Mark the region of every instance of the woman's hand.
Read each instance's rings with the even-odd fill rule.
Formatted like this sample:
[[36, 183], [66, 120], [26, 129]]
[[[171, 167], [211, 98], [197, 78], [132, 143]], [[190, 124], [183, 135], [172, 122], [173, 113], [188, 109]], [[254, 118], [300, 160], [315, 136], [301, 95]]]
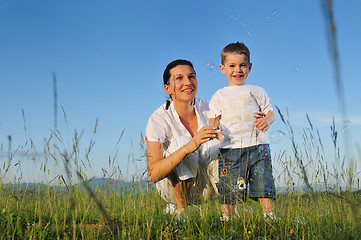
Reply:
[[181, 147], [170, 155], [164, 158], [163, 148], [163, 144], [158, 142], [147, 141], [147, 166], [148, 176], [151, 181], [155, 183], [160, 180], [169, 175], [180, 162], [182, 162], [185, 157], [199, 148], [201, 144], [210, 140], [216, 137], [217, 132], [214, 128], [210, 127], [203, 127], [198, 131], [188, 143]]
[[217, 137], [217, 130], [212, 127], [208, 126], [200, 129], [193, 137], [190, 142], [188, 142], [185, 146], [189, 151], [189, 153], [193, 152], [199, 148], [201, 144], [202, 144], [213, 139], [213, 138]]

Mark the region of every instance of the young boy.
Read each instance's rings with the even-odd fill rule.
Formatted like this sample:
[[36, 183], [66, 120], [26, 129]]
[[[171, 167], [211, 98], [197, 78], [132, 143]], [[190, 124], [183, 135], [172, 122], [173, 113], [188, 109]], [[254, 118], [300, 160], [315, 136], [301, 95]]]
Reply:
[[221, 220], [227, 221], [234, 210], [234, 205], [238, 202], [246, 200], [247, 190], [247, 186], [249, 186], [249, 197], [259, 200], [266, 219], [275, 219], [274, 212], [275, 187], [272, 172], [271, 158], [269, 144], [266, 132], [275, 119], [275, 115], [269, 102], [269, 98], [263, 88], [257, 86], [244, 84], [252, 67], [250, 60], [250, 53], [247, 47], [242, 43], [237, 42], [229, 44], [222, 50], [220, 70], [227, 78], [229, 83], [228, 86], [218, 90], [212, 97], [210, 104], [211, 116], [215, 116], [209, 120], [209, 125], [218, 128], [222, 131], [218, 138], [222, 141], [222, 147], [219, 151], [218, 159], [219, 163], [219, 192], [221, 196], [222, 208], [222, 215]]

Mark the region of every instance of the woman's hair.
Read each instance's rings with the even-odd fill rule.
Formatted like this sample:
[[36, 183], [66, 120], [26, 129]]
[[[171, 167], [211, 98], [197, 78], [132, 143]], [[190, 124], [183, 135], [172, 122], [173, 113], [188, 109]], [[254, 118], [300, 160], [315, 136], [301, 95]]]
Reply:
[[163, 81], [164, 85], [168, 85], [169, 83], [170, 77], [171, 75], [170, 70], [178, 66], [179, 65], [187, 65], [191, 67], [194, 71], [195, 72], [193, 65], [190, 61], [182, 59], [177, 59], [168, 64], [165, 70], [164, 69], [163, 77]]

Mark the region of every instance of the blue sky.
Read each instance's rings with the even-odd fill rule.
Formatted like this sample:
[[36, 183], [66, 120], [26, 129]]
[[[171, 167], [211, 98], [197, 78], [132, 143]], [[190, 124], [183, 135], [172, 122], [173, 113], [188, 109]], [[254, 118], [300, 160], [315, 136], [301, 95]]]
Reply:
[[[0, 165], [7, 161], [8, 135], [12, 135], [12, 150], [20, 146], [17, 157], [21, 165], [24, 181], [47, 180], [63, 172], [62, 165], [53, 167], [43, 176], [39, 171], [42, 159], [34, 161], [20, 153], [30, 147], [28, 139], [32, 139], [37, 150], [41, 152], [44, 147], [44, 138], [48, 139], [54, 126], [53, 89], [52, 73], [56, 72], [58, 100], [58, 128], [66, 144], [71, 144], [75, 128], [79, 133], [84, 130], [80, 143], [80, 155], [82, 159], [91, 139], [96, 141], [90, 155], [92, 168], [88, 172], [88, 177], [103, 176], [101, 168], [109, 169], [108, 159], [115, 156], [124, 177], [140, 174], [145, 170], [146, 162], [140, 147], [141, 137], [151, 113], [167, 99], [162, 84], [162, 76], [165, 66], [174, 59], [183, 58], [193, 61], [199, 83], [198, 97], [209, 100], [214, 92], [227, 84], [226, 78], [220, 72], [211, 70], [208, 65], [219, 67], [221, 49], [232, 41], [245, 42], [250, 49], [253, 68], [247, 82], [264, 87], [271, 98], [271, 103], [285, 112], [288, 108], [290, 121], [301, 139], [303, 129], [309, 126], [306, 117], [307, 113], [313, 124], [320, 130], [325, 146], [331, 147], [330, 126], [334, 116], [341, 141], [343, 133], [341, 116], [333, 76], [333, 69], [326, 38], [326, 23], [320, 2], [315, 0], [272, 1], [264, 0], [248, 1], [182, 0], [128, 1], [106, 0], [51, 1], [47, 0], [22, 1], [18, 0], [0, 0], [0, 143], [2, 147]], [[361, 30], [358, 26], [361, 21], [361, 0], [337, 1], [333, 3], [340, 57], [342, 82], [344, 87], [348, 127], [346, 131], [350, 140], [352, 152], [359, 143], [361, 120], [361, 80], [357, 72], [361, 54]], [[281, 140], [271, 146], [273, 153], [289, 148], [289, 139], [283, 135]], [[278, 115], [269, 132], [270, 134], [279, 130], [286, 131]], [[13, 175], [19, 175], [17, 168], [12, 166], [12, 173], [6, 175], [6, 180], [14, 180]], [[96, 119], [98, 119], [97, 132], [92, 136]], [[26, 129], [25, 131], [22, 110], [24, 111]], [[67, 115], [65, 123], [62, 107]], [[124, 134], [117, 145], [123, 130]]]

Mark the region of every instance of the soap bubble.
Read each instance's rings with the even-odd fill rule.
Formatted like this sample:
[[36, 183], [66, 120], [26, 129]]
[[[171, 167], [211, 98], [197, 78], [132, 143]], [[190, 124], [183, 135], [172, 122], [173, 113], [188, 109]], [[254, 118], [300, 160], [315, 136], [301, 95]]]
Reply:
[[265, 23], [269, 23], [273, 21], [272, 20], [270, 16], [266, 16], [265, 21], [267, 22]]
[[255, 175], [262, 175], [264, 173], [264, 169], [261, 167], [256, 167], [254, 171]]
[[276, 144], [280, 142], [281, 142], [282, 138], [284, 134], [282, 132], [278, 131], [274, 131], [270, 133], [269, 136], [269, 140], [271, 144]]
[[253, 212], [253, 208], [249, 206], [245, 206], [244, 209], [245, 212], [248, 213], [252, 213]]
[[343, 133], [348, 133], [350, 130], [350, 125], [351, 121], [347, 119], [343, 120], [343, 125], [342, 129]]
[[274, 19], [278, 19], [280, 15], [279, 16], [279, 11], [280, 10], [276, 9], [272, 11], [272, 15]]
[[215, 236], [212, 236], [208, 239], [211, 240], [223, 240], [223, 238], [217, 235], [213, 235]]
[[235, 22], [238, 20], [234, 15], [230, 15], [230, 19]]
[[247, 32], [248, 37], [251, 38], [253, 37], [253, 34], [251, 32]]
[[262, 144], [261, 147], [260, 145], [258, 149], [260, 154], [262, 152], [266, 149], [265, 148]]
[[27, 226], [30, 228], [33, 228], [35, 226], [35, 222], [32, 220], [31, 220], [27, 222]]
[[302, 226], [306, 224], [307, 223], [306, 219], [302, 216], [297, 216], [299, 217], [296, 217], [294, 221], [294, 225], [297, 225]]
[[240, 25], [243, 29], [244, 28], [247, 26], [245, 22], [242, 20], [240, 20]]
[[294, 65], [294, 70], [298, 72], [299, 70], [300, 72], [300, 68], [297, 64], [295, 67]]
[[262, 154], [263, 153], [264, 154], [268, 154], [270, 150], [268, 145], [260, 145], [258, 148], [259, 153]]
[[280, 10], [276, 9], [274, 10], [269, 14], [265, 17], [266, 24], [267, 23], [271, 23], [276, 20], [279, 19], [280, 15], [279, 11]]
[[215, 64], [216, 63], [210, 62], [209, 61], [206, 65], [207, 69], [211, 72], [215, 72], [213, 73], [217, 72], [217, 68]]

